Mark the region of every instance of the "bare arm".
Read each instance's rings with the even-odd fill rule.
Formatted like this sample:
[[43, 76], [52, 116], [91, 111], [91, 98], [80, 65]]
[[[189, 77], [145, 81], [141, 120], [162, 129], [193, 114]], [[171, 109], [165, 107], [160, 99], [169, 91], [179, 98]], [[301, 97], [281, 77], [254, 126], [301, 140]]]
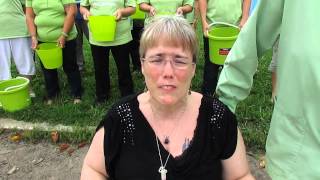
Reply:
[[67, 4], [63, 6], [66, 14], [62, 31], [62, 33], [58, 39], [57, 42], [59, 46], [63, 48], [65, 45], [66, 38], [68, 37], [68, 34], [72, 28], [74, 24], [74, 21], [77, 9], [75, 4]]
[[107, 176], [104, 159], [105, 159], [104, 154], [103, 148], [104, 136], [104, 128], [101, 128], [95, 135], [93, 139], [92, 143], [84, 160], [82, 169], [81, 174], [81, 180], [95, 179], [98, 180], [102, 179], [106, 179]]
[[238, 129], [238, 133], [237, 144], [236, 149], [233, 155], [228, 159], [222, 161], [223, 171], [223, 175], [225, 180], [254, 180], [255, 178], [251, 175], [246, 157], [246, 152], [245, 147], [242, 136], [240, 131]]
[[130, 6], [128, 7], [117, 9], [115, 13], [113, 14], [116, 16], [116, 20], [121, 20], [122, 17], [127, 17], [135, 13], [135, 7], [132, 7]]
[[208, 37], [207, 36], [208, 24], [206, 19], [207, 9], [207, 0], [198, 0], [199, 4], [199, 10], [202, 24], [202, 28], [204, 36]]
[[30, 7], [26, 7], [26, 21], [29, 32], [31, 36], [32, 43], [31, 47], [32, 49], [36, 49], [38, 43], [37, 38], [37, 29], [34, 22], [35, 16], [35, 14], [32, 8]]
[[156, 11], [154, 7], [147, 3], [141, 3], [139, 6], [140, 9], [145, 12], [149, 13], [149, 16], [153, 16], [156, 15]]
[[192, 11], [193, 7], [187, 4], [183, 6], [177, 8], [176, 13], [176, 14], [181, 15], [187, 14], [188, 13]]
[[82, 15], [84, 20], [88, 20], [88, 19], [91, 14], [89, 10], [89, 7], [84, 6], [80, 6], [80, 12]]
[[246, 22], [249, 17], [250, 8], [251, 4], [251, 0], [243, 0], [242, 9], [242, 17], [240, 21], [239, 26], [241, 29], [245, 24]]

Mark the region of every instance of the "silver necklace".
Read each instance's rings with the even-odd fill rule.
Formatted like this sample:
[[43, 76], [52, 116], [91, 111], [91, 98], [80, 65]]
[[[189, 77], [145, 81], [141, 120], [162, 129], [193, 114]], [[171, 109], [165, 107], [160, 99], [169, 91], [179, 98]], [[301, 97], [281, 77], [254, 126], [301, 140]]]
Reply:
[[167, 169], [165, 168], [167, 164], [168, 160], [170, 156], [170, 155], [169, 151], [165, 162], [164, 165], [162, 159], [162, 158], [160, 150], [159, 145], [158, 137], [155, 135], [157, 145], [158, 153], [161, 165], [159, 169], [158, 168], [158, 172], [159, 172], [161, 176], [161, 180], [166, 180], [166, 177]]

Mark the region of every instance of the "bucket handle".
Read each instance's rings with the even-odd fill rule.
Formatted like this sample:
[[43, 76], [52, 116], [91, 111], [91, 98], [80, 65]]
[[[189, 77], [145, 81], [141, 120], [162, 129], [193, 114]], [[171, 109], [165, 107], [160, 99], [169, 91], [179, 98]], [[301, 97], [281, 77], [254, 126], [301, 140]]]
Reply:
[[[15, 78], [18, 79], [26, 79], [28, 80], [24, 83], [19, 85], [13, 86], [8, 87], [3, 90], [5, 91], [9, 91], [11, 89], [18, 88], [24, 86], [25, 86], [29, 83], [29, 79], [22, 77], [18, 76], [18, 77]], [[0, 105], [1, 107], [1, 103]]]
[[[229, 23], [223, 22], [215, 22], [211, 23], [208, 27], [208, 29], [211, 29], [209, 28], [215, 25], [224, 25], [229, 26], [239, 29], [241, 29], [237, 26]], [[209, 31], [209, 30], [207, 30], [206, 32], [208, 35]]]

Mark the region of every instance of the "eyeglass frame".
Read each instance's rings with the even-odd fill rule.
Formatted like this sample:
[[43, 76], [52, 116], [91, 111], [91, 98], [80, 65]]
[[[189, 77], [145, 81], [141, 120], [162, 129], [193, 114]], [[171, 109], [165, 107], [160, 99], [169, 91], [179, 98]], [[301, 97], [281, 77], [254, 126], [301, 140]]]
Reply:
[[[155, 57], [144, 57], [146, 58], [141, 57], [140, 59], [142, 62], [146, 62], [155, 67], [159, 67], [163, 69], [167, 63], [168, 62], [170, 62], [171, 67], [174, 69], [183, 70], [187, 69], [189, 65], [195, 65], [196, 63], [192, 61], [193, 62], [188, 62], [180, 61], [176, 62], [174, 61], [178, 58], [171, 58], [171, 60], [166, 60], [166, 58], [160, 57], [159, 56], [160, 60], [154, 60], [156, 59], [149, 61], [151, 60], [147, 60], [151, 58], [157, 58]], [[180, 59], [190, 59], [188, 58], [180, 57]], [[180, 65], [184, 65], [179, 67], [179, 63]], [[157, 62], [161, 64], [156, 64]], [[177, 65], [178, 63], [178, 67]]]

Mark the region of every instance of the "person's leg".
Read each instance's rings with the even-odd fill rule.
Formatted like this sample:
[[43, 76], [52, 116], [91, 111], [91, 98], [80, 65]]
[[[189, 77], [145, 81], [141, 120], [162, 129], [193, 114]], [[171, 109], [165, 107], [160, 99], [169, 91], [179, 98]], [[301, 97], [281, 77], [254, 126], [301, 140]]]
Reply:
[[109, 98], [110, 88], [109, 65], [109, 55], [110, 47], [106, 47], [93, 45], [91, 43], [91, 49], [94, 65], [95, 72], [96, 90], [96, 102], [98, 103], [102, 103], [106, 101]]
[[9, 39], [0, 39], [0, 81], [2, 80], [6, 80], [11, 79], [11, 51], [10, 46]]
[[140, 39], [141, 34], [143, 29], [143, 23], [145, 22], [137, 20], [133, 20], [133, 28], [131, 31], [133, 40], [131, 41], [129, 46], [129, 50], [131, 57], [133, 67], [133, 71], [141, 71], [141, 65], [139, 53]]
[[63, 69], [67, 76], [68, 82], [70, 86], [71, 92], [72, 95], [75, 100], [74, 102], [78, 101], [78, 99], [81, 99], [82, 93], [81, 77], [80, 74], [77, 63], [76, 54], [76, 40], [69, 40], [71, 41], [66, 41], [65, 46], [63, 49]]
[[[31, 47], [31, 43], [30, 38], [24, 37], [26, 38], [17, 38], [11, 39], [11, 46], [13, 59], [16, 65], [16, 67], [20, 75], [27, 78], [31, 81], [32, 80], [32, 76], [35, 75], [35, 65], [33, 57], [33, 52], [30, 47]], [[35, 97], [35, 93], [33, 91], [30, 82], [29, 89], [29, 93], [31, 97]]]
[[129, 65], [130, 62], [128, 50], [129, 46], [129, 43], [126, 44], [117, 46], [113, 46], [111, 49], [113, 56], [117, 66], [118, 74], [118, 80], [120, 92], [122, 97], [132, 94], [134, 92], [133, 87], [133, 83]]
[[88, 41], [89, 39], [89, 32], [88, 28], [87, 21], [83, 20], [82, 19], [81, 24], [82, 31], [85, 36]]
[[218, 77], [219, 69], [220, 65], [212, 64], [214, 63], [210, 62], [209, 53], [209, 43], [208, 38], [203, 37], [204, 47], [204, 57], [205, 61], [203, 75], [203, 81], [202, 88], [201, 90], [203, 94], [212, 96], [214, 94], [216, 87], [218, 79]]
[[56, 97], [57, 97], [60, 92], [60, 90], [58, 82], [58, 76], [57, 69], [46, 69], [43, 65], [41, 61], [40, 60], [40, 65], [44, 75], [45, 85], [47, 93], [47, 97], [45, 98], [46, 104], [51, 105], [53, 101], [52, 100]]
[[85, 60], [84, 62], [83, 47], [83, 33], [81, 23], [82, 25], [82, 20], [78, 19], [76, 19], [75, 22], [76, 27], [78, 34], [77, 33], [76, 44], [77, 44], [76, 49], [77, 64], [78, 64], [80, 72], [82, 69], [83, 71]]
[[276, 73], [278, 57], [278, 46], [279, 40], [277, 40], [274, 45], [273, 48], [273, 53], [271, 62], [268, 69], [269, 69], [269, 70], [272, 74], [271, 73], [272, 89], [272, 93], [271, 102], [274, 102], [274, 100], [276, 96], [276, 86], [277, 82]]

